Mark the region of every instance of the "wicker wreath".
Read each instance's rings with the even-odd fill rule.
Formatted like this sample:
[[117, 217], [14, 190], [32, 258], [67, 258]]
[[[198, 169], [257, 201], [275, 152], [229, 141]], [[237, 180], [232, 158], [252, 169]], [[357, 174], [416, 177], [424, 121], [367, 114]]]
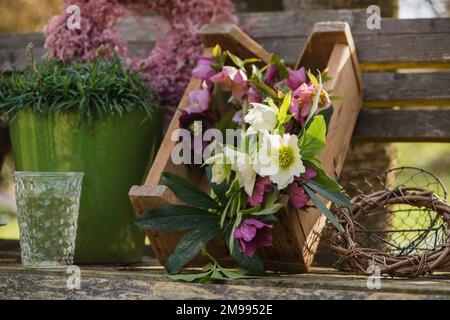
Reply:
[[380, 274], [395, 277], [415, 278], [450, 266], [450, 206], [446, 201], [437, 196], [434, 191], [419, 187], [408, 187], [403, 185], [390, 189], [386, 189], [366, 195], [358, 195], [352, 199], [353, 208], [337, 207], [336, 214], [344, 228], [345, 232], [340, 232], [335, 229], [330, 229], [328, 238], [331, 250], [335, 253], [338, 259], [337, 264], [348, 266], [357, 273], [368, 275], [373, 274], [373, 265], [380, 267]]

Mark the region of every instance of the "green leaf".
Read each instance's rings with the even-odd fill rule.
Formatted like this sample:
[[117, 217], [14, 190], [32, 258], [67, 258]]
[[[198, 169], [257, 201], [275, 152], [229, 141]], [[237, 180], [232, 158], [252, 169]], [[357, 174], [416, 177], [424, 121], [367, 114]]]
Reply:
[[314, 87], [318, 88], [319, 86], [319, 82], [316, 77], [312, 74], [310, 70], [309, 71], [308, 69], [307, 74], [311, 82], [314, 86]]
[[243, 60], [245, 64], [252, 63], [262, 62], [261, 61], [261, 59], [257, 58], [250, 58]]
[[352, 206], [351, 202], [339, 191], [333, 190], [325, 186], [314, 180], [311, 180], [306, 183], [307, 186], [321, 195], [334, 203], [334, 204], [351, 208]]
[[[238, 212], [235, 219], [231, 229], [231, 235], [234, 235], [236, 229], [240, 224], [242, 220], [242, 213], [240, 212]], [[228, 247], [232, 253], [235, 248], [234, 236], [232, 237], [230, 237], [228, 243]]]
[[275, 91], [267, 85], [265, 83], [257, 81], [248, 81], [253, 84], [260, 90], [264, 92], [270, 96], [274, 98], [277, 98], [277, 95]]
[[341, 189], [341, 187], [338, 182], [337, 182], [326, 174], [322, 169], [322, 172], [317, 175], [314, 179], [314, 181], [316, 181], [322, 185], [332, 190], [336, 191], [340, 191]]
[[319, 198], [312, 189], [311, 189], [306, 185], [305, 184], [304, 188], [307, 193], [314, 203], [318, 210], [320, 210], [322, 214], [324, 214], [327, 219], [341, 232], [345, 232], [341, 224], [339, 223], [334, 215], [327, 207]]
[[270, 214], [268, 215], [263, 215], [258, 217], [259, 220], [263, 222], [270, 223], [277, 221], [276, 215], [274, 214]]
[[316, 115], [301, 137], [299, 143], [300, 152], [303, 158], [312, 158], [325, 147], [326, 131], [326, 125], [323, 115]]
[[283, 204], [277, 203], [276, 203], [272, 205], [268, 207], [267, 207], [262, 210], [256, 212], [252, 212], [251, 215], [258, 216], [266, 215], [270, 215], [278, 212], [283, 206]]
[[137, 219], [136, 223], [137, 225], [149, 230], [162, 231], [177, 231], [188, 230], [196, 228], [210, 228], [215, 226], [219, 227], [219, 216], [211, 213], [206, 210], [194, 207], [183, 205], [166, 205], [161, 207], [150, 209]]
[[274, 54], [272, 54], [271, 60], [271, 64], [275, 65], [277, 68], [279, 72], [280, 79], [282, 80], [288, 78], [289, 74], [285, 65], [284, 61], [278, 56]]
[[252, 79], [253, 79], [257, 81], [261, 82], [265, 81], [264, 80], [262, 71], [255, 65], [253, 64], [251, 65], [252, 73]]
[[225, 280], [225, 278], [222, 274], [218, 268], [214, 268], [214, 269], [211, 275], [211, 279], [216, 280]]
[[318, 115], [322, 115], [324, 117], [326, 124], [326, 126], [328, 129], [334, 109], [334, 108], [331, 104], [331, 106], [325, 109], [321, 110], [318, 114]]
[[218, 122], [217, 121], [214, 127], [223, 133], [227, 132], [225, 130], [230, 128], [233, 124], [233, 123], [232, 119], [236, 112], [235, 110], [229, 110], [229, 111], [222, 113]]
[[254, 276], [249, 276], [242, 272], [233, 271], [222, 268], [220, 268], [220, 272], [229, 279], [234, 280], [242, 279], [255, 278]]
[[217, 227], [213, 227], [201, 230], [197, 229], [191, 231], [184, 235], [180, 240], [173, 254], [169, 257], [165, 266], [169, 273], [176, 273], [184, 266], [193, 259], [208, 242], [219, 234], [220, 234], [221, 230], [217, 223]]
[[213, 54], [212, 52], [214, 58], [218, 61], [220, 61], [220, 57], [222, 53], [222, 50], [219, 44], [216, 44], [216, 45], [213, 50]]
[[245, 64], [245, 62], [238, 57], [232, 54], [231, 52], [227, 51], [228, 55], [235, 65], [239, 68], [243, 68]]
[[306, 126], [308, 125], [311, 120], [314, 116], [318, 108], [319, 101], [320, 97], [320, 94], [322, 90], [322, 85], [320, 84], [316, 91], [316, 93], [314, 97], [313, 102], [310, 109], [306, 122]]
[[327, 174], [322, 167], [321, 161], [316, 158], [306, 158], [302, 160], [306, 166], [307, 165], [311, 166], [316, 170], [317, 174], [317, 175], [314, 179], [314, 180], [327, 187], [330, 189], [337, 191], [341, 191], [342, 187], [333, 179], [327, 175]]
[[172, 190], [177, 197], [186, 203], [203, 208], [219, 209], [218, 203], [212, 199], [209, 195], [202, 191], [196, 186], [187, 180], [180, 177], [171, 173], [165, 172], [161, 175], [162, 182]]
[[280, 109], [278, 115], [278, 121], [280, 126], [281, 126], [288, 121], [286, 121], [287, 114], [291, 104], [291, 91], [289, 91], [285, 96], [280, 107]]
[[242, 252], [239, 245], [238, 240], [235, 239], [234, 249], [232, 255], [235, 260], [237, 264], [244, 268], [248, 271], [250, 275], [259, 276], [265, 275], [265, 271], [261, 260], [257, 254], [255, 254], [250, 258], [246, 253]]
[[180, 281], [193, 282], [193, 281], [201, 279], [210, 275], [212, 271], [213, 270], [208, 270], [210, 271], [200, 273], [190, 274], [185, 274], [167, 275], [170, 279]]

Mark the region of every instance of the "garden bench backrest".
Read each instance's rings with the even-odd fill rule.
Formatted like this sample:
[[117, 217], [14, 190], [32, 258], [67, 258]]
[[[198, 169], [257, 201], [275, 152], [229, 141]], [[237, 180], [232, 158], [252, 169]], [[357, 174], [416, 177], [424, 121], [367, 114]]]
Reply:
[[[365, 90], [363, 109], [360, 114], [353, 138], [360, 141], [419, 141], [450, 142], [450, 110], [444, 107], [450, 106], [450, 18], [426, 19], [381, 19], [381, 29], [370, 30], [367, 26], [368, 15], [362, 10], [319, 10], [312, 11], [245, 13], [239, 15], [241, 21], [244, 25], [248, 22], [250, 35], [269, 52], [274, 52], [291, 64], [295, 64], [298, 55], [315, 23], [321, 21], [345, 21], [350, 24], [362, 70]], [[157, 35], [162, 33], [155, 28], [161, 26], [156, 17], [144, 17], [139, 26], [132, 17], [122, 20], [118, 28], [128, 43], [131, 55], [144, 55], [153, 47]], [[0, 66], [4, 67], [14, 63], [23, 66], [26, 62], [25, 47], [31, 40], [34, 44], [36, 57], [44, 54], [42, 33], [2, 33], [0, 37]]]

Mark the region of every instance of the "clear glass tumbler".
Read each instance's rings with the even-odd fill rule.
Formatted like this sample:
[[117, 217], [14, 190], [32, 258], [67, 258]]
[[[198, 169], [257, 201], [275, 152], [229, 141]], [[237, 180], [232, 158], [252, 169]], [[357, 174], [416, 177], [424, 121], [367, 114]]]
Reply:
[[18, 216], [22, 262], [24, 267], [33, 268], [63, 268], [73, 263], [81, 189], [83, 173], [79, 172], [15, 172], [14, 177], [16, 184], [16, 200], [18, 211]]

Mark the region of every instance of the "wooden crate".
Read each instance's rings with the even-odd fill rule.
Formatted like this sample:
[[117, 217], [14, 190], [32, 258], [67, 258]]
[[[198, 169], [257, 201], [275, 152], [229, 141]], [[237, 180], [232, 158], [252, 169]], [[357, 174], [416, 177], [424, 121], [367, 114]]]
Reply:
[[[342, 22], [316, 23], [297, 64], [315, 71], [329, 67], [329, 75], [333, 79], [325, 84], [325, 88], [333, 91], [333, 95], [344, 96], [343, 100], [336, 101], [327, 136], [327, 145], [319, 156], [327, 173], [331, 176], [337, 178], [342, 168], [361, 104], [363, 91], [361, 73], [352, 36], [348, 24]], [[324, 217], [317, 209], [299, 210], [287, 207], [277, 214], [278, 220], [273, 230], [273, 246], [260, 248], [258, 252], [267, 270], [295, 273], [307, 272], [311, 266], [325, 221]], [[201, 80], [192, 78], [188, 87], [173, 118], [151, 169], [143, 186], [133, 186], [129, 193], [133, 206], [138, 216], [149, 209], [167, 204], [180, 203], [174, 194], [165, 186], [159, 185], [161, 173], [167, 171], [183, 176], [198, 185], [207, 188], [207, 180], [201, 169], [180, 165], [174, 165], [170, 159], [171, 150], [176, 143], [171, 137], [174, 130], [178, 128], [180, 112], [188, 105], [188, 92], [200, 88]], [[204, 55], [211, 55], [212, 49], [218, 42], [224, 50], [229, 50], [242, 58], [257, 57], [266, 62], [270, 61], [271, 55], [234, 25], [217, 25], [204, 27], [201, 32], [205, 49]], [[163, 264], [173, 251], [183, 233], [173, 232], [158, 232], [148, 231], [147, 234], [158, 259]], [[208, 245], [208, 251], [224, 265], [229, 266], [233, 264], [222, 239], [215, 239]], [[191, 262], [191, 266], [203, 265], [205, 260], [199, 255]]]

